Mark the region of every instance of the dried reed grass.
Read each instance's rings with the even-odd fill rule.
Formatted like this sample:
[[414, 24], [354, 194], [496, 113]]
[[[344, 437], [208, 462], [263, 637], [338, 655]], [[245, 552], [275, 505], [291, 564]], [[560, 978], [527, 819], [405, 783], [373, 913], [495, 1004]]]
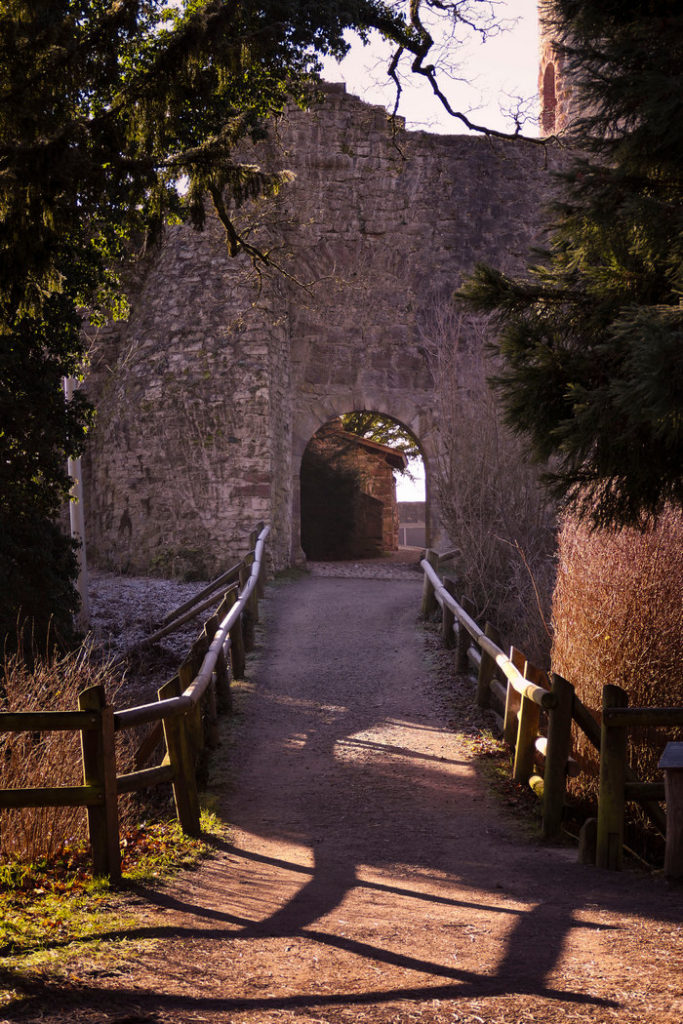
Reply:
[[[108, 665], [96, 664], [86, 646], [74, 653], [36, 660], [30, 669], [20, 655], [8, 656], [5, 660], [0, 688], [0, 711], [41, 711], [77, 709], [80, 690], [102, 683], [111, 702], [120, 683]], [[37, 733], [9, 733], [0, 735], [0, 788], [82, 785], [82, 767], [79, 732], [60, 731]], [[83, 838], [87, 833], [85, 809], [65, 807], [0, 810], [0, 861], [18, 860], [29, 862], [51, 857], [66, 844]], [[128, 763], [126, 743], [117, 741], [117, 761]]]
[[[571, 517], [566, 520], [560, 535], [558, 574], [553, 604], [554, 643], [552, 653], [553, 668], [573, 683], [580, 699], [597, 714], [602, 705], [602, 688], [605, 683], [617, 684], [628, 693], [631, 706], [679, 706], [683, 704], [683, 678], [681, 674], [681, 656], [683, 652], [683, 511], [667, 508], [652, 527], [643, 532], [627, 528], [618, 533], [601, 531], [593, 532]], [[645, 782], [657, 778], [657, 763], [666, 740], [677, 738], [673, 729], [632, 730], [629, 742], [630, 765]], [[598, 755], [580, 732], [574, 738], [580, 758], [592, 772], [597, 772]], [[597, 778], [582, 777], [571, 786], [576, 795], [593, 799], [597, 792]]]

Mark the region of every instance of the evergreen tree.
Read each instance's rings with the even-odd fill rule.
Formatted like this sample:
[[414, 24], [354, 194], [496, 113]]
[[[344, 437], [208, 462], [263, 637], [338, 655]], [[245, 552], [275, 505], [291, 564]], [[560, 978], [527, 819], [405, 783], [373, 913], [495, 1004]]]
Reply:
[[511, 279], [492, 268], [481, 266], [459, 294], [475, 309], [491, 312], [499, 328], [504, 369], [494, 383], [502, 395], [509, 423], [529, 440], [533, 453], [553, 468], [548, 478], [554, 491], [597, 526], [641, 525], [668, 501], [683, 504], [683, 192], [682, 183], [683, 135], [683, 13], [677, 0], [551, 0], [542, 6], [585, 115], [569, 131], [567, 140], [576, 154], [563, 178], [562, 203], [555, 206], [549, 247], [523, 281]]

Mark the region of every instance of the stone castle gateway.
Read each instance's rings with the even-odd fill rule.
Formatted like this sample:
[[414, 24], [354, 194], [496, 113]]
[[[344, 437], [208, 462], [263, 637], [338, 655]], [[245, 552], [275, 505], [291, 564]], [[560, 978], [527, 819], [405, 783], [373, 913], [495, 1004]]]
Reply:
[[280, 268], [257, 273], [246, 258], [229, 258], [220, 224], [210, 217], [202, 234], [183, 226], [169, 228], [162, 245], [140, 269], [128, 322], [103, 328], [94, 336], [87, 388], [99, 412], [83, 469], [88, 555], [96, 564], [124, 571], [211, 574], [244, 550], [245, 535], [260, 518], [270, 523], [273, 568], [280, 569], [300, 559], [300, 465], [306, 445], [323, 423], [347, 411], [372, 410], [395, 418], [411, 430], [421, 445], [427, 473], [428, 544], [444, 542], [435, 503], [431, 498], [440, 445], [434, 381], [424, 351], [424, 332], [434, 306], [449, 296], [478, 260], [520, 271], [539, 228], [541, 206], [551, 180], [547, 151], [538, 145], [469, 136], [442, 136], [393, 128], [383, 108], [367, 105], [340, 86], [327, 86], [324, 102], [309, 111], [292, 110], [254, 152], [254, 163], [290, 169], [295, 177], [274, 199], [260, 202], [240, 213], [253, 241], [269, 251]]

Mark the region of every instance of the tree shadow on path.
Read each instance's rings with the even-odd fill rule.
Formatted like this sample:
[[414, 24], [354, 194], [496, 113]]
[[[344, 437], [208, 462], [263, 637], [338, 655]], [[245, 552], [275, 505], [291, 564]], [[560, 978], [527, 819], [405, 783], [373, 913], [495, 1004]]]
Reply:
[[[522, 841], [491, 802], [458, 741], [448, 729], [415, 626], [420, 589], [403, 583], [317, 579], [278, 589], [270, 600], [265, 641], [251, 675], [234, 751], [235, 777], [223, 809], [235, 832], [235, 843], [216, 842], [217, 856], [188, 897], [180, 884], [167, 893], [137, 889], [146, 901], [169, 913], [169, 922], [127, 931], [126, 938], [161, 938], [177, 972], [189, 947], [199, 951], [211, 968], [189, 994], [160, 976], [149, 1005], [162, 1014], [216, 1013], [258, 1013], [361, 1006], [533, 996], [549, 1021], [569, 1007], [582, 1008], [592, 1020], [625, 1020], [623, 997], [580, 964], [574, 974], [567, 965], [589, 937], [607, 972], [620, 964], [620, 948], [635, 921], [681, 922], [683, 901], [645, 877], [601, 873], [568, 860], [565, 852]], [[309, 960], [324, 959], [322, 977], [300, 970], [296, 992], [281, 981], [264, 993], [250, 991], [249, 973], [236, 974], [235, 957], [247, 947], [253, 978], [265, 969], [266, 957], [286, 958], [290, 940], [300, 943]], [[118, 986], [108, 994], [119, 1013], [139, 1004], [140, 992]], [[39, 985], [15, 1013], [22, 1018], [48, 997]], [[102, 994], [83, 985], [77, 994], [81, 1007], [99, 1007]]]

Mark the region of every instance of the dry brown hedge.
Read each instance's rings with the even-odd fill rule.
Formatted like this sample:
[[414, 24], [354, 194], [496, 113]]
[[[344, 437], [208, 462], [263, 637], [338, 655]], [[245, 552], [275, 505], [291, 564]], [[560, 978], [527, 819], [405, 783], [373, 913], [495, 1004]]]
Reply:
[[[602, 705], [602, 686], [608, 682], [626, 689], [631, 706], [679, 706], [683, 704], [683, 674], [680, 667], [683, 650], [683, 511], [667, 508], [654, 526], [643, 532], [627, 528], [618, 533], [594, 532], [570, 517], [565, 522], [559, 538], [558, 573], [553, 602], [554, 640], [552, 654], [553, 669], [572, 682], [580, 699], [597, 714]], [[657, 778], [657, 763], [666, 740], [680, 738], [674, 730], [652, 729], [632, 733], [629, 746], [631, 765], [644, 781]], [[581, 733], [575, 737], [578, 754], [597, 770], [597, 755]], [[587, 782], [583, 775], [572, 787], [581, 796], [595, 796], [598, 780]]]
[[[78, 693], [88, 687], [103, 683], [111, 702], [120, 683], [109, 666], [92, 661], [86, 647], [63, 657], [55, 656], [37, 660], [30, 669], [18, 655], [6, 657], [0, 689], [0, 711], [26, 712], [30, 711], [75, 710], [78, 706]], [[0, 733], [0, 788], [56, 786], [77, 786], [82, 784], [82, 765], [79, 732], [57, 731], [39, 733]], [[0, 810], [0, 862], [16, 860], [30, 862], [44, 857], [50, 858], [63, 846], [87, 836], [85, 808], [62, 807]], [[117, 738], [117, 758], [120, 772], [130, 767], [131, 752], [125, 736]], [[126, 801], [120, 801], [120, 812], [126, 818]]]

